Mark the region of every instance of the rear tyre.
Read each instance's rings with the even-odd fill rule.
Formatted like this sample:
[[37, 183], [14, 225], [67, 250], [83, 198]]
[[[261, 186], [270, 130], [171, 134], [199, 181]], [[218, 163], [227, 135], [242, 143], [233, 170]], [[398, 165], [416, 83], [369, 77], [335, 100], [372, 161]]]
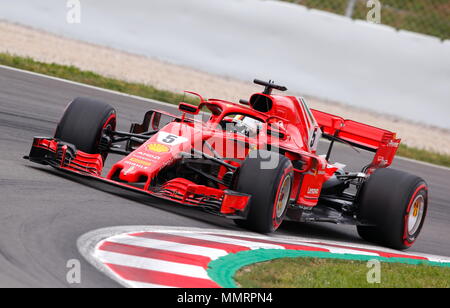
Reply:
[[240, 167], [236, 187], [236, 191], [252, 195], [251, 196], [248, 215], [246, 220], [234, 220], [238, 226], [261, 233], [271, 233], [278, 229], [285, 218], [289, 203], [294, 179], [293, 168], [291, 161], [284, 156], [273, 152], [265, 151], [253, 151]]
[[107, 153], [102, 151], [99, 146], [103, 131], [107, 129], [115, 130], [116, 126], [116, 110], [108, 104], [95, 100], [87, 98], [77, 98], [67, 106], [66, 110], [57, 127], [55, 134], [56, 139], [72, 144], [79, 150], [89, 154], [101, 154], [105, 160]]
[[374, 226], [357, 226], [359, 235], [364, 239], [371, 242], [396, 249], [401, 250], [407, 249], [412, 246], [421, 232], [425, 219], [428, 207], [428, 190], [427, 185], [423, 179], [405, 172], [391, 169], [379, 169], [373, 173], [364, 185], [360, 194], [359, 202], [358, 219], [361, 222], [373, 225]]

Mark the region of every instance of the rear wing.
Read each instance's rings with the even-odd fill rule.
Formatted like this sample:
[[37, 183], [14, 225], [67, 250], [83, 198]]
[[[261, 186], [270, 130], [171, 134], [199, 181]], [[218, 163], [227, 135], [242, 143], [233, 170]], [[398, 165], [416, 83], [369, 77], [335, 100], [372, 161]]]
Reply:
[[393, 161], [401, 141], [402, 140], [397, 138], [395, 133], [393, 132], [350, 120], [346, 120], [341, 117], [316, 110], [311, 110], [315, 118], [323, 132], [323, 137], [333, 141], [335, 140], [347, 142], [353, 146], [375, 153], [374, 159], [370, 165], [369, 170], [371, 172], [378, 168], [384, 168], [390, 166]]

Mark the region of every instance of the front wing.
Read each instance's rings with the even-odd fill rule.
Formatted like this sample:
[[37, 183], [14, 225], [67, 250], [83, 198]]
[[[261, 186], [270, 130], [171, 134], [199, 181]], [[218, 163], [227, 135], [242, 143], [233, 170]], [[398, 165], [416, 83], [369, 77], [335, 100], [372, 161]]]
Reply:
[[183, 205], [198, 208], [210, 213], [221, 216], [237, 219], [245, 219], [248, 214], [248, 206], [251, 196], [249, 195], [230, 190], [226, 190], [208, 187], [203, 185], [198, 185], [188, 180], [181, 178], [177, 178], [169, 181], [160, 187], [153, 187], [149, 190], [145, 190], [141, 188], [128, 183], [121, 182], [102, 177], [103, 163], [103, 157], [99, 154], [90, 154], [77, 150], [73, 145], [56, 140], [57, 139], [42, 137], [35, 137], [32, 146], [29, 156], [24, 157], [32, 162], [44, 165], [48, 165], [62, 171], [86, 177], [152, 197], [177, 203]]

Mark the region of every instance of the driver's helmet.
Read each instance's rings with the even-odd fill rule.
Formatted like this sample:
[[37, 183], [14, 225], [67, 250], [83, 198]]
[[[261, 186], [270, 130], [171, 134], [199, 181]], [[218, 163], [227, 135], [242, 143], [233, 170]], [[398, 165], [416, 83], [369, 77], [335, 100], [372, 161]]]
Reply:
[[250, 135], [254, 135], [258, 133], [258, 131], [260, 128], [260, 121], [257, 120], [247, 116], [242, 115], [238, 115], [234, 118], [234, 122], [236, 122], [245, 126]]

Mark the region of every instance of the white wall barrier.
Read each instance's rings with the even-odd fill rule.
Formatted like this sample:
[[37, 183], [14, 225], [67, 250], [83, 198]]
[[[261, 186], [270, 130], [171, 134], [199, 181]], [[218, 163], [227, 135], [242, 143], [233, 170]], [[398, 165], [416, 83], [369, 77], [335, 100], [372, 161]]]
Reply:
[[404, 31], [397, 31], [390, 27], [366, 23], [284, 2], [257, 0], [138, 0], [116, 1], [107, 0], [81, 1], [81, 24], [69, 24], [66, 19], [67, 9], [65, 1], [57, 0], [43, 0], [37, 1], [15, 0], [0, 2], [0, 18], [26, 24], [70, 37], [154, 57], [218, 74], [248, 80], [257, 77], [261, 79], [273, 79], [298, 92], [404, 117], [413, 120], [450, 128], [450, 41], [442, 42], [436, 38]]

